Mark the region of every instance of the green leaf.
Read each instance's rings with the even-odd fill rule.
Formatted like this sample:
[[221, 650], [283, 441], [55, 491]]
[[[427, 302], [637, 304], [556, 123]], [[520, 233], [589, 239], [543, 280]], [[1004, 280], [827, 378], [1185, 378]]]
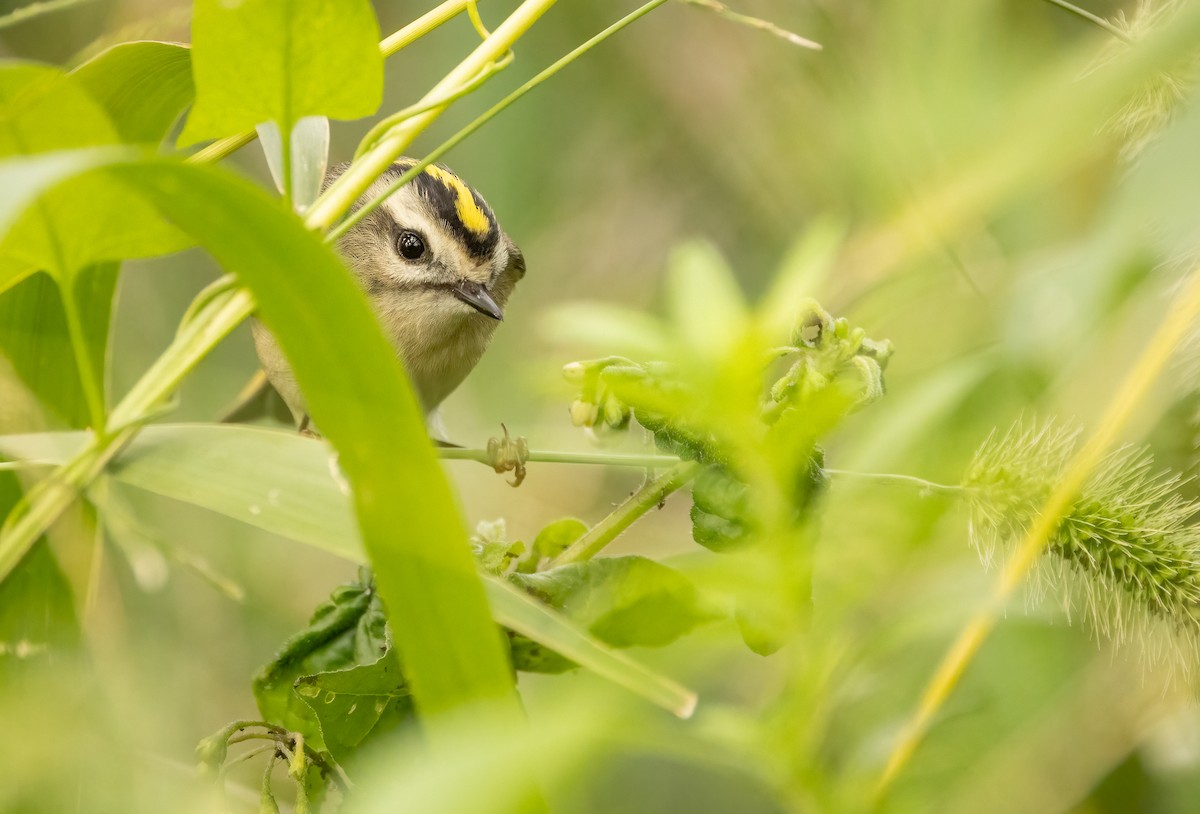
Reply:
[[122, 141], [130, 143], [160, 144], [194, 99], [189, 47], [177, 43], [140, 41], [119, 44], [107, 49], [73, 70], [71, 74], [106, 112]]
[[705, 602], [693, 584], [680, 573], [658, 562], [640, 556], [626, 556], [573, 563], [535, 574], [515, 574], [511, 578], [515, 583], [583, 625], [604, 642], [618, 647], [666, 645], [698, 626], [721, 615]]
[[745, 543], [749, 530], [747, 525], [748, 499], [746, 485], [730, 475], [724, 467], [711, 466], [703, 468], [692, 483], [693, 504], [690, 514], [695, 542], [714, 551], [725, 551], [737, 548]]
[[[46, 193], [33, 207], [19, 206], [24, 211], [0, 242], [0, 273], [0, 290], [17, 281], [19, 268], [45, 269], [63, 284], [79, 270], [97, 263], [152, 256], [179, 250], [189, 245], [188, 239], [136, 193], [103, 174], [92, 174]], [[0, 67], [0, 158], [43, 153], [71, 148], [119, 144], [120, 138], [113, 124], [77, 79], [53, 67], [28, 63], [11, 63]]]
[[527, 561], [522, 563], [518, 570], [523, 571], [533, 571], [540, 562], [555, 558], [588, 531], [588, 525], [578, 518], [564, 518], [548, 524], [540, 531], [534, 541]]
[[[324, 444], [294, 433], [253, 426], [222, 425], [158, 425], [145, 428], [111, 467], [108, 473], [118, 482], [209, 509], [354, 562], [366, 561], [348, 499], [332, 476], [330, 452]], [[687, 716], [695, 706], [695, 696], [683, 687], [604, 645], [504, 579], [489, 579], [484, 583], [495, 621], [646, 699], [680, 715]], [[0, 452], [13, 458], [58, 463], [67, 460], [86, 440], [84, 433], [44, 433], [19, 436], [0, 436]]]
[[258, 673], [252, 687], [264, 720], [302, 733], [313, 747], [327, 750], [341, 763], [351, 757], [354, 749], [386, 718], [389, 729], [412, 717], [411, 692], [402, 673], [388, 633], [385, 614], [369, 572], [363, 569], [356, 582], [341, 586], [315, 612], [308, 626], [285, 644], [276, 658]]
[[326, 116], [337, 119], [353, 119], [373, 114], [381, 103], [383, 75], [378, 26], [370, 3], [365, 0], [254, 0], [232, 3], [218, 0], [195, 0], [193, 16], [193, 68], [197, 99], [179, 141], [184, 144], [236, 134], [268, 121], [278, 123], [281, 133], [290, 133], [293, 125], [305, 116]]
[[319, 722], [325, 746], [339, 764], [345, 766], [352, 761], [356, 750], [369, 739], [374, 740], [413, 721], [415, 715], [409, 686], [394, 655], [389, 653], [372, 664], [366, 664], [342, 670], [301, 677], [296, 684], [295, 693], [301, 696]]

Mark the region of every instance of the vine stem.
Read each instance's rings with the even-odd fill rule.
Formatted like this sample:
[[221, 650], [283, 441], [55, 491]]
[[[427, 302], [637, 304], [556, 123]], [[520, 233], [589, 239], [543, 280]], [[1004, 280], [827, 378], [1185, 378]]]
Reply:
[[553, 567], [590, 559], [615, 539], [635, 521], [668, 496], [692, 480], [704, 466], [697, 461], [682, 461], [658, 477], [645, 483], [610, 514], [590, 529], [552, 562]]
[[1033, 566], [1093, 470], [1130, 422], [1135, 412], [1168, 362], [1174, 350], [1188, 334], [1200, 313], [1200, 270], [1199, 266], [1131, 370], [1116, 390], [1095, 430], [1074, 457], [999, 576], [987, 601], [968, 621], [947, 651], [922, 695], [916, 710], [890, 754], [876, 790], [877, 797], [881, 798], [908, 762], [925, 735], [931, 722], [950, 696], [967, 668], [995, 626], [1006, 604]]

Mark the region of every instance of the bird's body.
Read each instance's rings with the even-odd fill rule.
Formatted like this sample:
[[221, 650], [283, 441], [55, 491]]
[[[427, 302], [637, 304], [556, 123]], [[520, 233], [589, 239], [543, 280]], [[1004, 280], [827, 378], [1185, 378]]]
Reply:
[[[427, 416], [434, 411], [478, 363], [502, 317], [502, 309], [525, 270], [523, 255], [499, 227], [492, 212], [482, 198], [448, 170], [431, 165], [338, 240], [338, 249], [370, 300], [384, 330], [401, 357]], [[284, 399], [301, 426], [307, 422], [307, 408], [289, 364], [268, 329], [256, 322], [253, 329], [256, 349], [267, 378]], [[411, 159], [402, 159], [383, 175], [364, 196], [370, 200], [395, 178], [413, 165]], [[345, 168], [334, 167], [325, 183], [331, 183]]]

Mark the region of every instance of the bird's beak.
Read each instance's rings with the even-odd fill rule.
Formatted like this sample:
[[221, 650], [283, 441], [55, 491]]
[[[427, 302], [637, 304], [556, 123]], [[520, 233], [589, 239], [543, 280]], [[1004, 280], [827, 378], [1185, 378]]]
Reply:
[[456, 297], [479, 312], [498, 321], [503, 321], [503, 310], [484, 286], [478, 283], [467, 280], [462, 280], [453, 286], [451, 290]]

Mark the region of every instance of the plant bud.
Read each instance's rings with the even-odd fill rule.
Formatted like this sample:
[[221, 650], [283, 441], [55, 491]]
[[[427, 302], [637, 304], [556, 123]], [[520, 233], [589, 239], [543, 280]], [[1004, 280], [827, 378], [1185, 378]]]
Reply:
[[587, 373], [587, 366], [582, 362], [577, 361], [569, 363], [562, 368], [562, 373], [565, 380], [572, 385], [582, 385], [586, 379]]
[[569, 409], [572, 425], [578, 427], [592, 427], [596, 423], [599, 413], [599, 408], [596, 404], [585, 401], [581, 399], [577, 399], [571, 405]]
[[794, 325], [792, 339], [793, 345], [801, 347], [815, 348], [820, 347], [824, 338], [834, 328], [834, 321], [830, 314], [826, 311], [814, 299], [805, 299], [801, 304]]

